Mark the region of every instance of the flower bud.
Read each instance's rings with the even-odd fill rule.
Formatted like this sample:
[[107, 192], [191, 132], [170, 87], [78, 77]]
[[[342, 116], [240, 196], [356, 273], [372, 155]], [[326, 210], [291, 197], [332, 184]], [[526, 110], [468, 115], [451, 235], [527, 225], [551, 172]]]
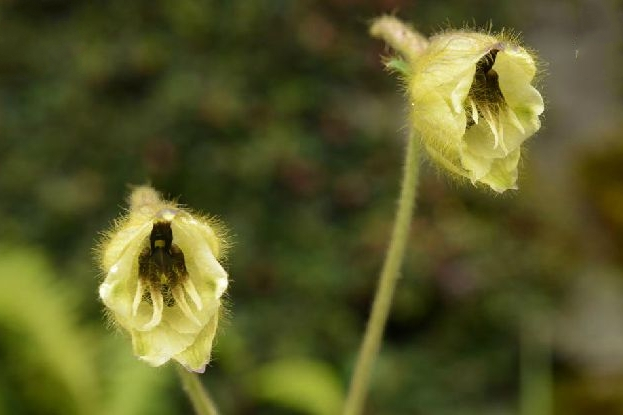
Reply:
[[218, 261], [222, 248], [222, 240], [215, 230], [214, 222], [191, 213], [172, 202], [163, 201], [157, 192], [147, 186], [135, 188], [130, 197], [130, 207], [128, 215], [117, 221], [115, 228], [106, 235], [99, 248], [101, 267], [106, 276], [99, 288], [99, 294], [107, 309], [112, 320], [131, 335], [134, 352], [139, 358], [154, 366], [160, 366], [172, 358], [190, 370], [202, 373], [209, 360], [218, 320], [221, 298], [228, 285], [227, 274]]
[[[406, 53], [407, 44], [394, 41], [396, 37], [388, 31], [392, 28], [379, 19], [373, 25], [377, 32], [382, 29], [387, 31], [376, 35], [390, 42], [407, 59], [406, 66], [391, 60], [392, 68], [398, 68], [405, 78], [406, 86], [411, 106], [410, 115], [411, 126], [419, 136], [432, 159], [451, 172], [469, 179], [474, 183], [484, 183], [499, 193], [516, 187], [518, 165], [522, 143], [540, 128], [539, 115], [545, 110], [542, 97], [532, 84], [536, 71], [535, 62], [530, 53], [510, 39], [483, 33], [463, 31], [450, 31], [431, 37], [427, 46], [411, 47], [418, 50]], [[411, 31], [408, 27], [401, 23], [400, 31]], [[398, 19], [392, 18], [395, 26]]]

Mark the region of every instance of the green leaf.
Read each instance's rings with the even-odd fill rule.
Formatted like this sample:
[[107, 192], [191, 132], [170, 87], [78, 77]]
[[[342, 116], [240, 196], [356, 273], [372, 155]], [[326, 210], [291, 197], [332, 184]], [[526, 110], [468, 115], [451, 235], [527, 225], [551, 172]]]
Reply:
[[103, 404], [103, 414], [128, 415], [163, 415], [175, 412], [168, 392], [173, 389], [175, 378], [169, 366], [154, 368], [138, 360], [132, 353], [128, 338], [117, 336], [110, 336], [106, 344], [105, 350], [107, 366], [104, 370], [105, 382], [105, 395]]
[[386, 68], [392, 72], [395, 72], [405, 77], [409, 76], [410, 72], [410, 67], [408, 62], [398, 57], [393, 57], [386, 60], [385, 63]]
[[304, 359], [285, 359], [269, 363], [260, 368], [248, 378], [250, 392], [259, 400], [272, 403], [282, 407], [300, 411], [302, 413], [313, 415], [333, 415], [340, 412], [343, 401], [343, 390], [338, 377], [331, 367], [320, 361]]
[[[29, 398], [45, 401], [42, 405], [50, 405], [63, 413], [96, 414], [97, 385], [91, 336], [78, 327], [75, 316], [75, 294], [70, 286], [65, 286], [54, 280], [52, 269], [39, 252], [23, 248], [16, 248], [0, 245], [0, 327], [13, 335], [3, 339], [13, 359], [17, 359], [12, 368], [22, 367], [18, 373], [23, 375], [24, 388]], [[33, 372], [38, 373], [35, 384], [27, 384]], [[49, 385], [55, 386], [51, 391]]]

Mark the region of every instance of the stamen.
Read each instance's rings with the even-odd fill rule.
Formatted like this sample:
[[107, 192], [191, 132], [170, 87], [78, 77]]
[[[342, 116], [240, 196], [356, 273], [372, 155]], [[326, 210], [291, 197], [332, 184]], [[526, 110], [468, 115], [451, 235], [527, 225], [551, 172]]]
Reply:
[[140, 304], [142, 300], [144, 287], [143, 286], [141, 278], [138, 278], [137, 283], [136, 293], [135, 294], [132, 306], [132, 317], [136, 317], [138, 313], [138, 309]]
[[500, 143], [500, 138], [498, 132], [497, 126], [495, 125], [495, 121], [493, 116], [488, 108], [485, 109], [484, 118], [485, 120], [489, 126], [494, 136], [494, 149], [497, 149]]
[[164, 306], [162, 293], [159, 288], [154, 287], [154, 284], [150, 284], [149, 289], [152, 301], [153, 312], [151, 321], [144, 325], [142, 328], [143, 331], [147, 331], [152, 329], [160, 323], [162, 316]]
[[520, 134], [525, 134], [525, 130], [514, 111], [509, 107], [507, 109], [507, 113], [511, 123], [514, 126], [522, 133]]
[[198, 310], [202, 310], [202, 303], [201, 298], [194, 284], [190, 278], [186, 278], [184, 282], [183, 281], [183, 286], [193, 302]]
[[471, 114], [472, 120], [474, 124], [478, 124], [479, 120], [478, 110], [476, 104], [472, 98], [469, 99], [469, 100], [471, 107]]
[[201, 323], [193, 313], [188, 304], [185, 297], [185, 294], [181, 286], [177, 285], [172, 289], [172, 293], [174, 298], [182, 313], [192, 321], [200, 327]]
[[495, 118], [491, 111], [487, 107], [484, 117], [492, 132], [494, 136], [494, 149], [501, 147], [505, 154], [509, 153], [508, 152], [503, 139], [504, 137], [503, 124], [500, 120]]
[[504, 139], [504, 124], [501, 119], [498, 119], [498, 131], [500, 138], [500, 146], [505, 154], [506, 156], [509, 152], [505, 144]]

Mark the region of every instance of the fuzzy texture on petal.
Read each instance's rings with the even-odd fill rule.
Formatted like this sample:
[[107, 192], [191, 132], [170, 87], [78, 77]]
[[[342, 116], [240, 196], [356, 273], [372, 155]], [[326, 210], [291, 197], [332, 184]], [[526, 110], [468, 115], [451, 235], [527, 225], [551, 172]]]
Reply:
[[206, 356], [210, 357], [213, 341], [218, 323], [218, 313], [215, 313], [211, 320], [205, 325], [200, 333], [195, 339], [194, 343], [181, 352], [172, 357], [189, 370], [199, 373], [204, 373], [207, 362]]

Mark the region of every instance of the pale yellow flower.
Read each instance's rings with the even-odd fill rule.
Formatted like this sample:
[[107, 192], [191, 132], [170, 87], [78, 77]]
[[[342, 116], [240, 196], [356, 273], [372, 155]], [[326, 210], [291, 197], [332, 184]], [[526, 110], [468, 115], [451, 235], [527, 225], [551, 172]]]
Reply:
[[498, 193], [516, 187], [517, 171], [522, 143], [540, 129], [540, 116], [544, 109], [543, 99], [533, 84], [536, 71], [535, 61], [531, 53], [519, 45], [513, 37], [461, 30], [444, 32], [428, 39], [398, 19], [392, 16], [381, 16], [373, 21], [370, 30], [371, 35], [382, 38], [405, 59], [387, 59], [387, 67], [401, 74], [404, 78], [410, 104], [410, 122], [412, 130], [418, 135], [432, 159], [451, 172], [477, 183], [486, 184]]
[[509, 40], [482, 33], [461, 31], [453, 31], [430, 37], [428, 46], [420, 53], [414, 53], [408, 63], [407, 85], [411, 106], [411, 126], [418, 134], [432, 158], [450, 171], [468, 178], [474, 183], [480, 182], [499, 192], [516, 187], [518, 165], [522, 143], [541, 127], [539, 116], [544, 110], [543, 98], [532, 84], [536, 71], [534, 59], [525, 49]]
[[131, 194], [129, 215], [119, 221], [114, 230], [110, 232], [101, 245], [101, 265], [106, 276], [99, 289], [100, 297], [108, 309], [113, 320], [131, 335], [134, 352], [139, 358], [154, 366], [159, 366], [173, 358], [191, 371], [202, 372], [209, 361], [218, 321], [221, 298], [228, 285], [227, 274], [218, 261], [221, 251], [221, 241], [208, 220], [193, 214], [171, 202], [163, 201], [155, 191], [148, 187], [139, 187]]

